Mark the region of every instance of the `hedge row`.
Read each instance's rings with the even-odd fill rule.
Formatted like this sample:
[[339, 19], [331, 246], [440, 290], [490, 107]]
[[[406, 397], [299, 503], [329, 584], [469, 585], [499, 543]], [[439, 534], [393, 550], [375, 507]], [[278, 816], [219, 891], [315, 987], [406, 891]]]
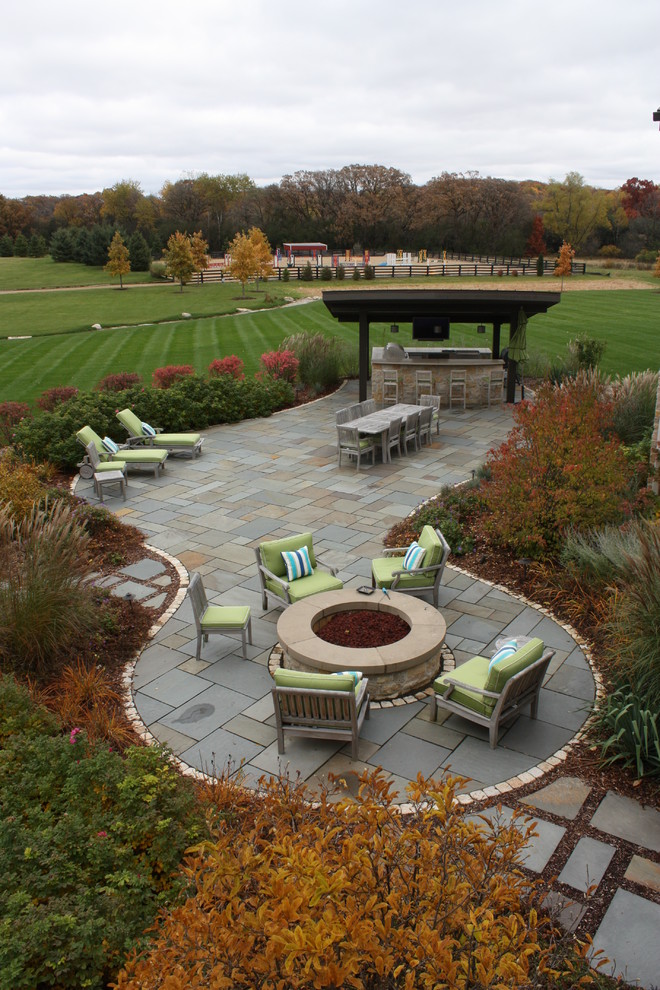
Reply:
[[167, 432], [205, 429], [212, 425], [235, 422], [248, 418], [265, 417], [293, 403], [294, 389], [290, 383], [264, 376], [258, 379], [237, 380], [227, 374], [208, 379], [195, 375], [176, 382], [170, 389], [159, 389], [146, 385], [137, 385], [120, 392], [82, 392], [48, 412], [37, 412], [33, 418], [25, 418], [16, 427], [12, 440], [13, 446], [24, 457], [39, 461], [48, 461], [62, 469], [72, 469], [80, 462], [83, 452], [75, 433], [88, 424], [102, 437], [106, 435], [121, 443], [127, 438], [116, 417], [117, 410], [130, 407], [141, 419]]

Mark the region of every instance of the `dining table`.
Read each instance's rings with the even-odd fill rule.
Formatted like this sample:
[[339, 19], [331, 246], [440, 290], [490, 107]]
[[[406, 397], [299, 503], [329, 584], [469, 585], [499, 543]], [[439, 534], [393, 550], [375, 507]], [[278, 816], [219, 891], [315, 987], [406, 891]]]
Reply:
[[384, 407], [366, 415], [354, 419], [342, 424], [342, 426], [357, 429], [360, 434], [368, 436], [380, 436], [383, 463], [392, 462], [388, 442], [388, 431], [393, 420], [401, 418], [404, 422], [407, 416], [416, 413], [421, 413], [424, 407], [412, 404], [402, 403], [397, 403]]

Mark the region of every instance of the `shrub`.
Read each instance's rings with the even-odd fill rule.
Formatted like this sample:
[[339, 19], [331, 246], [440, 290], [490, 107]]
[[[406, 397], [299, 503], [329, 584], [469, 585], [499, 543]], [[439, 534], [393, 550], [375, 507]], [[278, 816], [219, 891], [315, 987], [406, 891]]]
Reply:
[[293, 352], [289, 350], [279, 350], [277, 351], [265, 353], [261, 355], [261, 365], [266, 374], [273, 378], [285, 380], [293, 384], [295, 382], [298, 371], [299, 361]]
[[293, 353], [298, 361], [298, 378], [306, 386], [315, 390], [336, 385], [342, 378], [343, 352], [342, 342], [337, 337], [327, 337], [321, 333], [299, 333], [283, 340], [281, 345], [282, 349]]
[[337, 265], [336, 272], [336, 280], [345, 280], [345, 266], [341, 263]]
[[52, 477], [52, 467], [46, 464], [39, 466], [21, 462], [10, 450], [0, 454], [0, 505], [4, 505], [13, 519], [22, 519], [31, 512], [34, 504], [41, 504], [45, 499], [49, 489], [48, 485]]
[[12, 257], [14, 253], [14, 244], [10, 235], [4, 234], [0, 239], [0, 257]]
[[172, 365], [167, 366], [155, 369], [153, 373], [153, 383], [155, 388], [168, 389], [176, 382], [186, 377], [195, 375], [195, 369], [189, 365], [182, 365], [178, 366]]
[[543, 277], [545, 272], [544, 258], [543, 254], [539, 254], [537, 258], [536, 267], [538, 277]]
[[470, 551], [473, 547], [473, 540], [470, 530], [474, 517], [480, 510], [480, 501], [476, 483], [458, 487], [444, 486], [438, 496], [424, 503], [389, 532], [386, 541], [386, 546], [402, 546], [414, 539], [418, 538], [424, 525], [430, 525], [441, 530], [449, 545], [453, 555], [459, 556]]
[[56, 719], [33, 704], [11, 678], [0, 678], [0, 804], [3, 809], [3, 827], [0, 837], [0, 985], [18, 990], [47, 986], [62, 990], [105, 987], [133, 946], [144, 944], [143, 930], [151, 924], [158, 908], [177, 894], [171, 878], [186, 846], [200, 836], [194, 815], [191, 789], [155, 748], [130, 748], [123, 759], [103, 745], [92, 745], [80, 731], [63, 734]]
[[21, 422], [26, 418], [30, 416], [30, 409], [28, 404], [14, 401], [5, 401], [0, 404], [0, 446], [9, 446], [13, 441], [16, 429]]
[[613, 584], [624, 568], [628, 556], [639, 553], [639, 538], [636, 528], [629, 524], [622, 526], [607, 526], [601, 529], [585, 531], [581, 533], [572, 528], [567, 531], [560, 555], [560, 563], [583, 579], [601, 586]]
[[630, 473], [623, 451], [615, 440], [603, 438], [611, 426], [611, 412], [609, 404], [598, 399], [601, 387], [595, 380], [590, 384], [583, 378], [555, 387], [545, 385], [539, 390], [536, 404], [524, 402], [515, 407], [513, 429], [506, 440], [486, 461], [492, 477], [482, 487], [482, 497], [487, 513], [483, 521], [484, 529], [497, 544], [507, 545], [515, 552], [530, 557], [554, 556], [561, 546], [563, 532], [570, 526], [582, 530], [619, 521], [626, 511], [623, 501]]
[[97, 614], [93, 600], [93, 588], [86, 583], [94, 569], [94, 563], [86, 552], [89, 539], [70, 507], [61, 502], [41, 509], [37, 505], [25, 519], [14, 519], [8, 507], [0, 507], [0, 551], [4, 581], [0, 585], [0, 664], [2, 668], [31, 673], [56, 669], [66, 658], [69, 644], [81, 630], [94, 630]]
[[622, 250], [618, 246], [611, 244], [601, 246], [598, 252], [599, 256], [606, 258], [617, 258], [622, 256]]
[[123, 392], [141, 383], [141, 376], [137, 373], [123, 372], [107, 375], [97, 383], [97, 390], [103, 392]]
[[325, 266], [321, 268], [320, 276], [323, 281], [332, 281], [332, 268]]
[[353, 269], [352, 275], [352, 279], [355, 281], [359, 281], [361, 278], [361, 274], [360, 270], [356, 265]]
[[597, 706], [595, 728], [600, 737], [599, 742], [603, 765], [618, 764], [635, 773], [638, 778], [646, 777], [660, 779], [660, 714], [657, 707], [651, 708], [648, 701], [641, 698], [629, 685], [624, 683], [606, 695]]
[[655, 263], [658, 257], [658, 251], [650, 249], [644, 249], [635, 256], [635, 261], [644, 265], [651, 265]]
[[39, 408], [44, 411], [52, 412], [55, 407], [65, 403], [78, 394], [78, 389], [72, 386], [56, 386], [45, 391], [37, 398], [36, 403]]
[[185, 869], [189, 882], [188, 897], [174, 912], [160, 914], [149, 949], [141, 957], [133, 956], [116, 982], [119, 990], [161, 986], [163, 973], [171, 974], [171, 987], [199, 990], [212, 986], [242, 989], [259, 986], [295, 988], [343, 987], [398, 988], [527, 986], [548, 969], [549, 955], [538, 943], [546, 927], [526, 901], [531, 885], [518, 868], [520, 849], [532, 830], [476, 821], [455, 804], [453, 782], [419, 781], [410, 787], [415, 814], [403, 818], [393, 807], [392, 787], [377, 774], [362, 777], [358, 798], [336, 803], [324, 794], [315, 808], [304, 801], [304, 787], [272, 779], [262, 782], [261, 793], [254, 796], [227, 778], [213, 788], [211, 807], [234, 809], [232, 815], [212, 816], [212, 839], [192, 849]]
[[156, 279], [165, 280], [168, 278], [166, 262], [158, 260], [160, 261], [153, 261], [150, 263], [149, 270], [152, 278]]
[[365, 263], [364, 270], [364, 276], [365, 280], [375, 280], [375, 270], [374, 266]]
[[303, 281], [313, 281], [313, 272], [312, 267], [310, 262], [307, 262], [302, 271], [301, 277]]
[[14, 243], [14, 256], [19, 257], [27, 257], [29, 248], [28, 241], [24, 234], [20, 233], [16, 236]]
[[289, 282], [290, 278], [290, 275], [288, 267], [285, 267], [282, 272], [282, 281], [287, 282]]
[[216, 377], [222, 375], [228, 375], [237, 380], [241, 380], [245, 377], [244, 372], [244, 362], [234, 354], [221, 359], [216, 359], [209, 364], [208, 372], [211, 377]]
[[583, 370], [596, 368], [602, 358], [606, 348], [606, 343], [582, 334], [568, 342], [568, 352], [578, 370]]

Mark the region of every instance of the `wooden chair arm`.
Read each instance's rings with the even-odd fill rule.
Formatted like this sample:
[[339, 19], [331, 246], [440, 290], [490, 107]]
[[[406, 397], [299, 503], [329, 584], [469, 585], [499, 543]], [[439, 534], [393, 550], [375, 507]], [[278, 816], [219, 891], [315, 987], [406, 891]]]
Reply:
[[267, 568], [262, 564], [258, 565], [260, 571], [268, 578], [281, 585], [284, 590], [288, 591], [290, 587], [290, 583], [285, 580], [280, 576], [276, 575]]
[[450, 675], [445, 675], [444, 677], [445, 681], [449, 682], [448, 686], [449, 690], [443, 694], [443, 697], [448, 697], [456, 687], [478, 694], [485, 697], [496, 699], [500, 698], [500, 694], [476, 687], [465, 683]]

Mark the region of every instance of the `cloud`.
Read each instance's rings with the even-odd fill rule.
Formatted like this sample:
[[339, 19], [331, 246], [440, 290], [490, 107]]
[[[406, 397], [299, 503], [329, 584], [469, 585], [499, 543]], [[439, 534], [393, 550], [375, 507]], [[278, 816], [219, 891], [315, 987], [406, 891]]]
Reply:
[[355, 162], [399, 167], [420, 184], [443, 171], [477, 171], [505, 178], [560, 178], [573, 169], [595, 184], [614, 188], [633, 174], [660, 181], [658, 135], [650, 116], [658, 103], [656, 42], [660, 22], [657, 0], [638, 0], [624, 8], [613, 0], [556, 0], [549, 8], [514, 0], [494, 4], [481, 0], [458, 6], [443, 0], [382, 0], [377, 4], [337, 0], [331, 5], [289, 5], [246, 0], [240, 4], [202, 0], [184, 9], [172, 0], [116, 1], [109, 7], [68, 0], [59, 5], [33, 0], [28, 11], [16, 5], [5, 16], [0, 48], [0, 162], [4, 195], [95, 191], [126, 177], [138, 180], [146, 192], [158, 192], [166, 178], [175, 181], [183, 172], [247, 173], [260, 185], [299, 169], [337, 168]]

